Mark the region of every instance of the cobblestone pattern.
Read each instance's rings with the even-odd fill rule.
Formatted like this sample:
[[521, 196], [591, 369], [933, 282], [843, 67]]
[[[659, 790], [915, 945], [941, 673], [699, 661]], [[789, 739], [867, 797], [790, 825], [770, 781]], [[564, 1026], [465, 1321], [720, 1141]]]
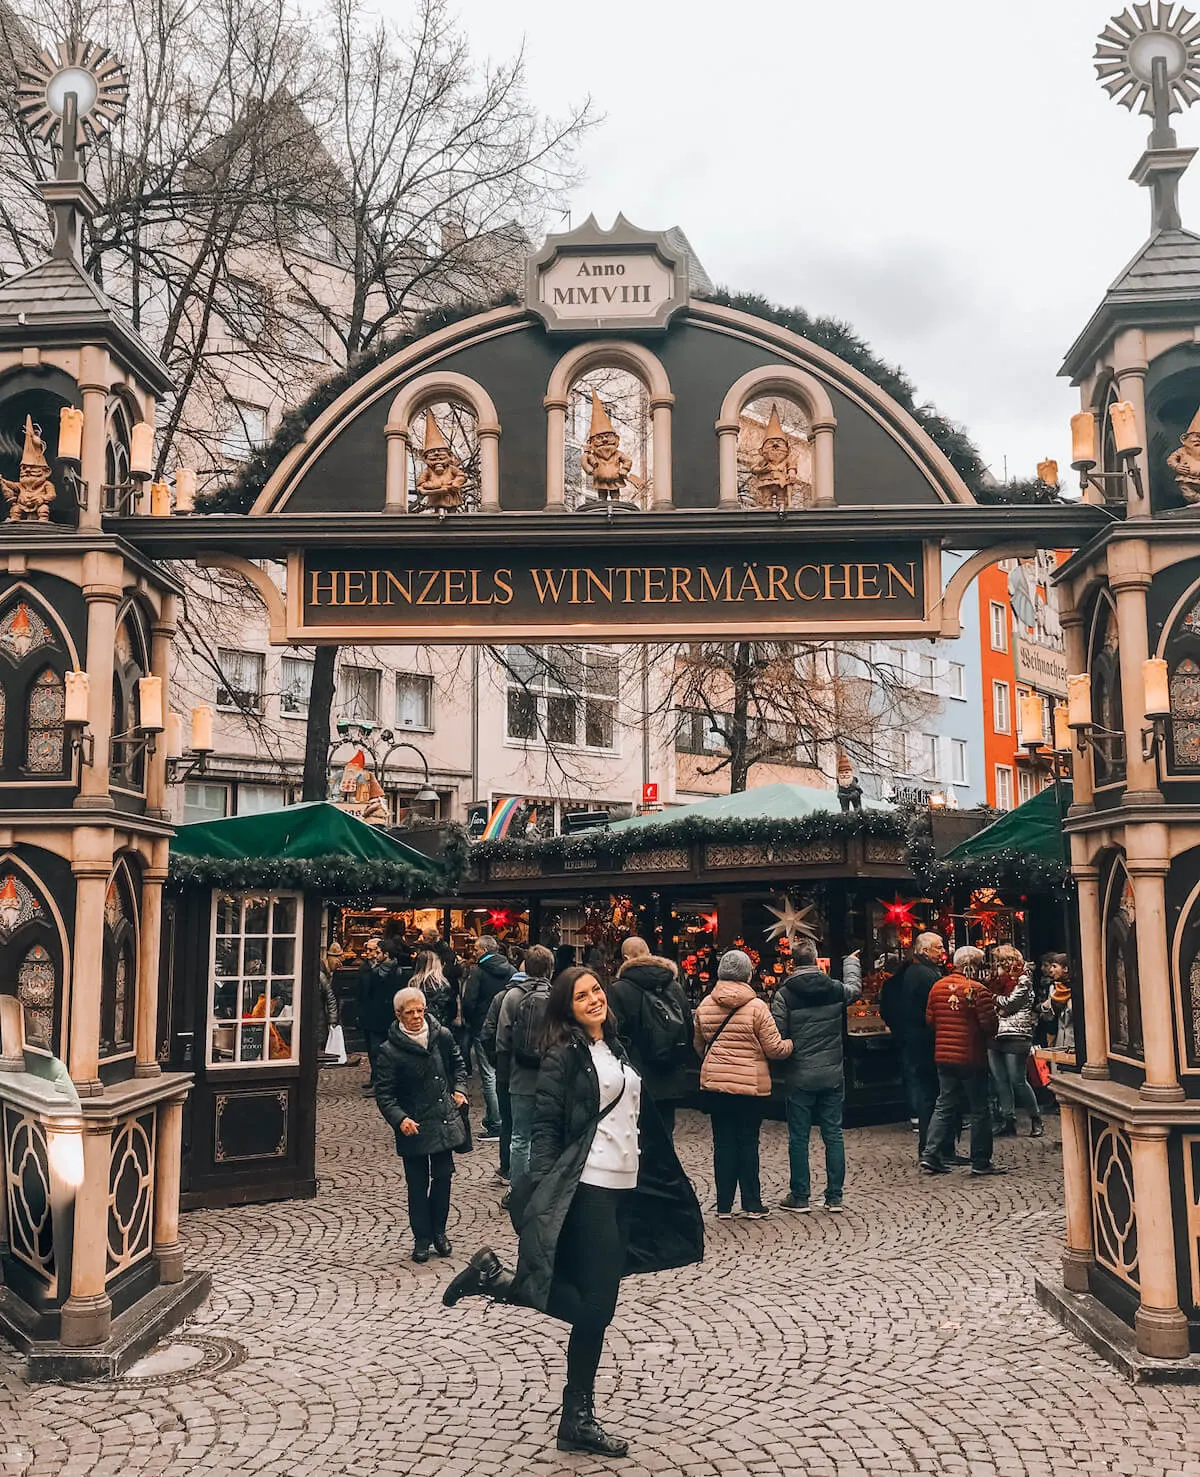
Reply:
[[[917, 1180], [912, 1136], [902, 1127], [849, 1131], [846, 1213], [710, 1223], [705, 1265], [626, 1282], [601, 1372], [597, 1403], [606, 1422], [631, 1440], [632, 1458], [611, 1468], [629, 1474], [746, 1477], [750, 1474], [966, 1474], [970, 1477], [1068, 1477], [1089, 1472], [1181, 1477], [1200, 1475], [1200, 1427], [1194, 1390], [1130, 1387], [1040, 1310], [1032, 1297], [1033, 1271], [1055, 1265], [1061, 1236], [1057, 1121], [1043, 1141], [1003, 1141], [996, 1157], [1013, 1171], [1004, 1179], [974, 1183], [963, 1173], [930, 1182]], [[15, 1359], [0, 1353], [0, 1477], [183, 1477], [243, 1473], [264, 1477], [509, 1477], [610, 1471], [595, 1459], [557, 1454], [552, 1438], [563, 1365], [564, 1329], [536, 1314], [469, 1301], [448, 1312], [439, 1305], [443, 1283], [481, 1241], [512, 1251], [490, 1144], [459, 1160], [451, 1228], [457, 1251], [449, 1263], [411, 1264], [400, 1167], [372, 1103], [359, 1097], [359, 1071], [326, 1072], [321, 1085], [320, 1195], [315, 1201], [188, 1215], [182, 1223], [191, 1265], [212, 1268], [215, 1292], [191, 1327], [245, 1344], [249, 1356], [238, 1368], [168, 1386], [26, 1387]], [[680, 1150], [707, 1207], [713, 1203], [707, 1120], [689, 1113], [680, 1121]], [[772, 1200], [786, 1192], [785, 1130], [771, 1123], [764, 1132], [764, 1187]]]

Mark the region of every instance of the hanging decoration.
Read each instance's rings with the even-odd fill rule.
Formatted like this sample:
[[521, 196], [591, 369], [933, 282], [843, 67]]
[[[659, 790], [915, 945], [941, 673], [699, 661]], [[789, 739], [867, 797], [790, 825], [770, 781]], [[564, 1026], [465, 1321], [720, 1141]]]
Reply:
[[816, 938], [815, 930], [808, 920], [815, 911], [813, 904], [797, 910], [789, 899], [781, 897], [779, 909], [768, 904], [765, 909], [779, 921], [765, 929], [765, 936], [768, 941], [787, 938], [789, 945], [794, 937], [801, 934], [807, 937]]
[[895, 896], [891, 902], [884, 899], [877, 899], [884, 911], [883, 923], [897, 928], [914, 929], [917, 922], [912, 910], [919, 899], [905, 899]]
[[710, 913], [700, 913], [704, 932], [714, 934], [718, 932], [718, 912], [715, 910]]

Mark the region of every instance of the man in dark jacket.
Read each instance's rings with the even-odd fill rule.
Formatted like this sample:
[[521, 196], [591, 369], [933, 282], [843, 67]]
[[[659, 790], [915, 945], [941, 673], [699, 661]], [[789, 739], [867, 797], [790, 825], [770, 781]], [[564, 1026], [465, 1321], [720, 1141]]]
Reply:
[[971, 1174], [977, 1176], [1001, 1174], [1005, 1171], [992, 1164], [993, 1132], [990, 1120], [988, 1042], [996, 1033], [998, 1021], [993, 995], [983, 982], [985, 963], [982, 950], [968, 946], [956, 950], [953, 971], [932, 987], [927, 1004], [927, 1023], [935, 1034], [935, 1056], [939, 1081], [939, 1094], [920, 1163], [921, 1171], [930, 1175], [949, 1172], [947, 1162], [953, 1155], [957, 1116], [965, 1111], [970, 1122]]
[[[474, 947], [475, 961], [468, 976], [463, 997], [462, 1009], [469, 1042], [479, 1042], [493, 999], [506, 988], [515, 971], [511, 963], [500, 950], [496, 938], [484, 935], [477, 940]], [[479, 1045], [476, 1051], [476, 1061], [479, 1068], [485, 1106], [481, 1139], [499, 1139], [502, 1121], [497, 1091], [495, 1065]]]
[[930, 991], [942, 974], [946, 953], [943, 940], [937, 933], [928, 932], [919, 935], [914, 946], [912, 959], [883, 984], [879, 1002], [880, 1014], [898, 1046], [912, 1116], [918, 1121], [918, 1158], [923, 1152], [939, 1088], [933, 1049], [933, 1034], [926, 1024], [926, 1007]]
[[[509, 1136], [508, 1170], [513, 1185], [528, 1172], [533, 1113], [539, 1069], [528, 1057], [518, 1057], [516, 1048], [529, 1045], [513, 1037], [520, 1009], [526, 998], [541, 990], [540, 1001], [535, 1003], [543, 1016], [553, 965], [553, 956], [548, 948], [535, 944], [527, 952], [523, 969], [513, 975], [508, 988], [496, 997], [489, 1015], [496, 1014], [493, 1055], [496, 1063], [498, 1091], [503, 1117], [507, 1098], [506, 1122]], [[485, 1048], [488, 1031], [485, 1025]]]
[[841, 1212], [846, 1168], [842, 1124], [844, 1097], [843, 1027], [846, 1007], [861, 995], [861, 970], [857, 951], [843, 959], [843, 980], [833, 979], [817, 966], [817, 945], [809, 939], [794, 947], [793, 958], [799, 967], [777, 988], [770, 1009], [781, 1036], [793, 1042], [793, 1052], [782, 1067], [786, 1088], [790, 1175], [790, 1191], [780, 1208], [806, 1214], [810, 1208], [810, 1137], [814, 1120], [821, 1133], [825, 1151], [826, 1173], [825, 1208]]
[[375, 936], [366, 941], [357, 984], [357, 1022], [363, 1034], [370, 1067], [369, 1081], [362, 1091], [366, 1097], [374, 1095], [378, 1053], [395, 1019], [393, 1000], [405, 981], [405, 976], [397, 961], [385, 953], [381, 937]]
[[[623, 964], [606, 992], [619, 1034], [669, 1133], [673, 1138], [676, 1110], [689, 1091], [687, 1068], [695, 1063], [692, 1015], [674, 963], [653, 955], [645, 941], [633, 935], [622, 943]], [[670, 1042], [677, 1035], [681, 1044], [675, 1050]]]

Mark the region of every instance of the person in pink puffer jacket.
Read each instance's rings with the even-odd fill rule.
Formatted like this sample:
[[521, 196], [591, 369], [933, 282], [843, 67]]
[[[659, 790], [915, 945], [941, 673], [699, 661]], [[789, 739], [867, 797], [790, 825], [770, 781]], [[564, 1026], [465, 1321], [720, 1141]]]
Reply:
[[740, 1184], [742, 1210], [750, 1219], [761, 1219], [770, 1214], [762, 1200], [759, 1164], [759, 1143], [763, 1101], [772, 1091], [768, 1060], [785, 1058], [792, 1053], [792, 1041], [782, 1039], [766, 1002], [751, 987], [753, 965], [747, 953], [731, 949], [719, 961], [717, 983], [694, 1013], [694, 1041], [701, 1059], [701, 1087], [709, 1092], [718, 1219], [729, 1219], [733, 1214], [733, 1199]]

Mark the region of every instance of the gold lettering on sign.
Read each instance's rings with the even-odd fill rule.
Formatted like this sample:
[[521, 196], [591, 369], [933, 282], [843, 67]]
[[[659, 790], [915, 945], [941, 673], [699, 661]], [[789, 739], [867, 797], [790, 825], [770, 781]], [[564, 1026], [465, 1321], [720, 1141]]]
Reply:
[[898, 582], [908, 595], [915, 597], [916, 589], [916, 564], [911, 561], [907, 564], [908, 576], [907, 580], [902, 574], [897, 566], [889, 562], [885, 566], [889, 575], [888, 598], [895, 598], [894, 584]]
[[718, 584], [714, 584], [707, 568], [701, 567], [699, 572], [702, 592], [701, 599], [722, 600], [732, 600], [732, 570], [728, 567], [724, 570], [721, 580]]
[[672, 583], [672, 592], [671, 599], [672, 603], [681, 603], [685, 600], [692, 603], [696, 602], [697, 597], [693, 595], [690, 588], [692, 572], [689, 568], [672, 567], [671, 573]]
[[557, 571], [532, 569], [531, 574], [539, 603], [545, 604], [549, 593], [551, 601], [555, 603], [561, 599], [562, 590], [566, 580], [566, 570]]
[[508, 569], [495, 571], [494, 579], [498, 592], [496, 599], [497, 604], [506, 605], [512, 602], [514, 594], [511, 582], [512, 576], [512, 571]]

